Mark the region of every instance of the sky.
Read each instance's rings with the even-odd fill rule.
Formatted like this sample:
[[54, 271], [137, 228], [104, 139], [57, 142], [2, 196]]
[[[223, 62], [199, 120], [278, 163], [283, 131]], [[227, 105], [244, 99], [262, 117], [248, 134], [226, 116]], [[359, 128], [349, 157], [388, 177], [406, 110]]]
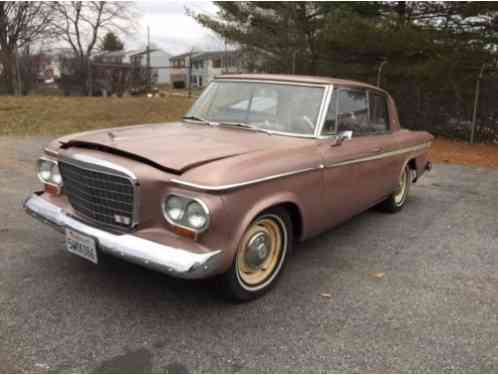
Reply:
[[179, 0], [167, 1], [155, 0], [157, 1], [139, 1], [136, 5], [141, 16], [138, 22], [137, 31], [131, 35], [123, 37], [125, 41], [125, 48], [130, 49], [139, 48], [145, 45], [147, 37], [147, 26], [150, 26], [150, 35], [151, 43], [163, 49], [167, 52], [174, 55], [186, 52], [193, 48], [199, 50], [208, 50], [223, 49], [223, 41], [209, 30], [204, 28], [200, 25], [191, 17], [186, 14], [185, 7], [197, 13], [203, 13], [215, 16], [217, 8], [211, 1], [184, 1]]

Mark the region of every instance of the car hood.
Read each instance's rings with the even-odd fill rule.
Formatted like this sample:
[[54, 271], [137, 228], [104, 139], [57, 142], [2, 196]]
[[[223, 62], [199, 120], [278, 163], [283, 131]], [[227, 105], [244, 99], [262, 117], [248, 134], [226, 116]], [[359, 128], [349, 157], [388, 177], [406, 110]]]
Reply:
[[189, 169], [214, 161], [250, 153], [271, 147], [285, 147], [294, 139], [289, 137], [272, 136], [265, 133], [225, 127], [214, 127], [206, 125], [176, 122], [176, 123], [140, 125], [130, 127], [110, 129], [81, 133], [60, 138], [59, 142], [66, 148], [73, 146], [84, 147], [92, 147], [99, 146], [102, 150], [114, 151], [134, 156], [141, 159], [145, 159], [162, 168], [181, 173]]

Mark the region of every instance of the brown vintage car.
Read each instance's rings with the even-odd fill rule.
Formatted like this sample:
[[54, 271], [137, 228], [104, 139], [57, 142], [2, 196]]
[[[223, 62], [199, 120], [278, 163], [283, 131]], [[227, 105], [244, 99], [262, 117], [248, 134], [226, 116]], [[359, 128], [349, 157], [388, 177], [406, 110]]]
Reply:
[[165, 124], [142, 125], [94, 131], [66, 136], [51, 142], [38, 162], [38, 175], [45, 189], [30, 196], [23, 205], [29, 214], [65, 233], [67, 250], [95, 263], [104, 252], [181, 278], [205, 278], [218, 275], [231, 296], [242, 301], [259, 296], [272, 286], [281, 272], [294, 241], [301, 241], [320, 233], [375, 205], [394, 213], [404, 206], [411, 185], [431, 166], [426, 155], [433, 139], [429, 133], [401, 129], [394, 100], [384, 90], [363, 83], [329, 78], [279, 75], [226, 75], [213, 80], [181, 122]]

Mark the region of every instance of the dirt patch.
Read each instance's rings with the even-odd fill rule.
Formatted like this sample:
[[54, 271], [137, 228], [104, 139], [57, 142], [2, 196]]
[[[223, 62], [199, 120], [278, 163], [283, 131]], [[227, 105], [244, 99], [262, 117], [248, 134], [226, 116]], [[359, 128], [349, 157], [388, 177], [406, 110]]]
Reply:
[[435, 139], [429, 154], [430, 160], [434, 163], [442, 163], [484, 167], [498, 169], [498, 145], [488, 144], [476, 144], [472, 145], [468, 143], [460, 141], [455, 141], [439, 137]]

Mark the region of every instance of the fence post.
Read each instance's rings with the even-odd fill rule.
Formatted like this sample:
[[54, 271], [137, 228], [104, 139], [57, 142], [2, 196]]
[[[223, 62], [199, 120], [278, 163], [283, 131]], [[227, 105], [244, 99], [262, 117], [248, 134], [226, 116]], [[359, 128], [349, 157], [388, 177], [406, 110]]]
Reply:
[[298, 50], [295, 50], [292, 55], [292, 74], [295, 74], [296, 68], [296, 57]]
[[480, 91], [480, 81], [482, 80], [483, 76], [483, 72], [487, 64], [483, 64], [480, 70], [478, 77], [476, 81], [475, 92], [473, 111], [472, 119], [471, 132], [470, 139], [470, 143], [473, 144], [475, 139], [476, 122], [478, 106]]
[[87, 58], [87, 95], [91, 97], [93, 96], [93, 77], [92, 72], [93, 74], [92, 68], [92, 64], [90, 55], [88, 55]]
[[20, 55], [19, 55], [17, 46], [16, 44], [15, 51], [15, 71], [16, 69], [15, 78], [16, 76], [15, 83], [16, 87], [15, 88], [15, 95], [18, 96], [22, 96], [22, 81], [20, 65]]
[[377, 74], [377, 87], [381, 88], [380, 87], [381, 77], [383, 66], [389, 61], [385, 60], [384, 61], [383, 60], [379, 66]]

